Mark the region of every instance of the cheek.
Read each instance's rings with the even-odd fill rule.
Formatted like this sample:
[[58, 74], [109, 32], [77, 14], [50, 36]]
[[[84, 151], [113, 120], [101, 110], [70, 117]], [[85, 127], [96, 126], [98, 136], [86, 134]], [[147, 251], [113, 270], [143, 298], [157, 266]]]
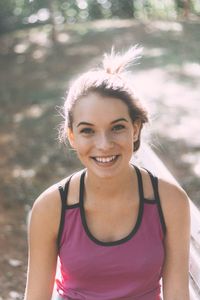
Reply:
[[126, 133], [126, 134], [121, 137], [121, 143], [122, 147], [123, 147], [128, 155], [132, 155], [134, 148], [133, 132], [131, 130], [127, 132]]
[[133, 145], [133, 134], [131, 130], [129, 131], [128, 131], [122, 134], [117, 134], [114, 136], [114, 140], [118, 143], [119, 143], [124, 146], [127, 147], [131, 146], [130, 147]]
[[79, 138], [77, 143], [76, 144], [76, 150], [78, 154], [83, 155], [88, 152], [91, 147], [91, 142], [87, 141], [89, 140], [81, 139]]

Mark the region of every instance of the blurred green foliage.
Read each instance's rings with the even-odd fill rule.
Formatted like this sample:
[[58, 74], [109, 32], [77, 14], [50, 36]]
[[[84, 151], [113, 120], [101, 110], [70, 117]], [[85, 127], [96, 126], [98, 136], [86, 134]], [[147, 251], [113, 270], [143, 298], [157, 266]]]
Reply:
[[181, 15], [187, 17], [191, 15], [200, 16], [200, 0], [166, 0], [164, 1], [154, 0], [76, 0], [0, 0], [0, 33], [25, 27], [35, 26], [46, 23], [60, 24], [67, 23], [71, 24], [81, 22], [99, 19], [103, 19], [118, 18], [122, 19], [126, 18], [155, 18], [174, 19]]

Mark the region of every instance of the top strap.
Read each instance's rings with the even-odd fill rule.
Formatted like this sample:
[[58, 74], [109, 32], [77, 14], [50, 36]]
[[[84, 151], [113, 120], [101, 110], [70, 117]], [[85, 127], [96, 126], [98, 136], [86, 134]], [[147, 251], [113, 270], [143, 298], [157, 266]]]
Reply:
[[161, 205], [160, 197], [158, 187], [158, 178], [151, 173], [148, 169], [145, 169], [148, 173], [150, 177], [153, 189], [154, 195], [155, 200], [157, 204], [159, 214], [162, 227], [164, 234], [166, 234], [166, 224], [165, 222], [163, 213]]
[[72, 174], [67, 181], [64, 186], [64, 189], [63, 186], [61, 186], [58, 187], [61, 199], [61, 216], [60, 221], [58, 234], [57, 239], [57, 244], [58, 250], [60, 247], [60, 243], [63, 229], [65, 220], [65, 212], [67, 205], [66, 203], [67, 199], [68, 192], [69, 186], [70, 181], [73, 175], [74, 174]]
[[135, 169], [137, 176], [138, 181], [138, 185], [140, 200], [141, 198], [143, 202], [144, 200], [144, 194], [143, 185], [142, 176], [140, 171], [138, 167], [134, 165], [133, 166]]
[[82, 203], [84, 195], [84, 180], [86, 172], [86, 169], [84, 169], [81, 175], [80, 180], [79, 196], [79, 202], [82, 206]]

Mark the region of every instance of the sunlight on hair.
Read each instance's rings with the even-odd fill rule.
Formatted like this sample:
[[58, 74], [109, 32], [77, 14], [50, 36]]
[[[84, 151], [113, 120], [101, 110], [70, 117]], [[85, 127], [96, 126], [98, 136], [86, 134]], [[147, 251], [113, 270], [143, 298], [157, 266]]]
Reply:
[[138, 46], [139, 45], [134, 45], [136, 46], [131, 47], [128, 51], [123, 54], [116, 53], [114, 48], [113, 46], [110, 54], [104, 54], [103, 65], [104, 70], [109, 74], [119, 74], [130, 66], [135, 64], [138, 59], [141, 58], [141, 54], [143, 50], [143, 48]]

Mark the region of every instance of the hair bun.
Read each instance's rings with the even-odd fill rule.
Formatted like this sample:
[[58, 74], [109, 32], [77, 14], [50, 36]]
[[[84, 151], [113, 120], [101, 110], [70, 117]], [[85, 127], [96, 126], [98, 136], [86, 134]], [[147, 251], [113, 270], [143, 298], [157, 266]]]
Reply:
[[141, 53], [143, 50], [143, 48], [138, 46], [138, 44], [136, 44], [136, 45], [132, 47], [124, 53], [123, 54], [117, 53], [115, 51], [114, 47], [112, 47], [111, 52], [110, 54], [104, 54], [103, 64], [103, 68], [106, 73], [111, 74], [113, 75], [122, 73], [124, 71], [129, 67], [134, 64], [140, 57], [141, 59]]

